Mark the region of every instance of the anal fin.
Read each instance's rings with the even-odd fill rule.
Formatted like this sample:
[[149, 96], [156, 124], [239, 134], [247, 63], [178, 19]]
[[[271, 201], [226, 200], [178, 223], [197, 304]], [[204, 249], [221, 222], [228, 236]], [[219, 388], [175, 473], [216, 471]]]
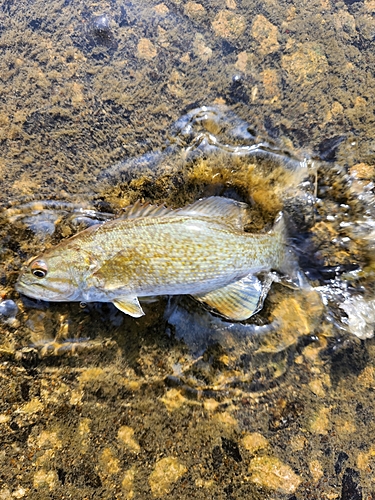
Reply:
[[256, 276], [248, 275], [240, 280], [223, 287], [204, 294], [193, 295], [197, 300], [202, 302], [217, 310], [222, 315], [229, 319], [239, 321], [247, 319], [261, 310], [263, 305], [263, 302], [268, 292], [271, 283], [264, 286]]
[[132, 297], [126, 296], [124, 297], [120, 297], [112, 301], [115, 306], [124, 313], [136, 318], [143, 316], [144, 312], [139, 302], [137, 297]]

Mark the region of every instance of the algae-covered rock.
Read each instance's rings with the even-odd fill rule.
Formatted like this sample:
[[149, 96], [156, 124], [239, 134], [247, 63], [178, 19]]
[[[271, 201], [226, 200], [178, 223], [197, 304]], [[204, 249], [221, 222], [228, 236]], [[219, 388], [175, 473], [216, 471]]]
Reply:
[[187, 469], [176, 457], [167, 457], [158, 461], [155, 466], [154, 469], [149, 478], [149, 484], [154, 497], [161, 497], [171, 491], [174, 485], [185, 473]]
[[279, 459], [277, 457], [267, 456], [259, 456], [252, 459], [249, 467], [249, 471], [251, 474], [250, 480], [255, 483], [267, 489], [274, 490], [283, 494], [290, 494], [295, 492], [302, 480], [292, 469], [291, 467], [285, 464]]
[[266, 448], [268, 447], [269, 443], [267, 439], [261, 434], [256, 432], [252, 433], [247, 433], [242, 439], [242, 446], [250, 452], [253, 453], [261, 449]]

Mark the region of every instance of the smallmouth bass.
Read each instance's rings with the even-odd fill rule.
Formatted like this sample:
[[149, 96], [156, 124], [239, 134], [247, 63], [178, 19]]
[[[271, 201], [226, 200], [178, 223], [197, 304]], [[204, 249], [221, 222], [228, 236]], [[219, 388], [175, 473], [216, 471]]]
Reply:
[[255, 274], [273, 269], [283, 271], [289, 264], [283, 219], [279, 219], [271, 232], [252, 235], [243, 231], [243, 220], [248, 205], [230, 199], [219, 197], [210, 197], [196, 202], [186, 207], [174, 210], [163, 207], [137, 203], [128, 209], [125, 215], [115, 220], [92, 226], [28, 261], [15, 287], [19, 292], [30, 297], [50, 301], [111, 302], [123, 312], [134, 317], [141, 317], [144, 313], [138, 298], [162, 295], [174, 295], [187, 294], [215, 309], [226, 318], [239, 321], [250, 317], [261, 309], [264, 292], [262, 284]]

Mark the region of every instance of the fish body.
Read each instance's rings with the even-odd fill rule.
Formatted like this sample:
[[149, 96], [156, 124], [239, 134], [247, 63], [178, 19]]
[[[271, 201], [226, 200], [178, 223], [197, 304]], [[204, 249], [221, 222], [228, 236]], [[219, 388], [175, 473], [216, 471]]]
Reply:
[[28, 262], [16, 286], [18, 291], [33, 298], [52, 301], [111, 302], [126, 313], [136, 318], [144, 314], [138, 299], [151, 296], [188, 294], [216, 309], [220, 313], [229, 318], [239, 320], [249, 318], [259, 307], [263, 288], [255, 274], [272, 269], [282, 269], [286, 260], [285, 238], [282, 220], [271, 232], [263, 234], [251, 234], [243, 232], [243, 218], [248, 205], [220, 197], [210, 197], [178, 210], [137, 204], [130, 208], [124, 217], [91, 227], [64, 241]]

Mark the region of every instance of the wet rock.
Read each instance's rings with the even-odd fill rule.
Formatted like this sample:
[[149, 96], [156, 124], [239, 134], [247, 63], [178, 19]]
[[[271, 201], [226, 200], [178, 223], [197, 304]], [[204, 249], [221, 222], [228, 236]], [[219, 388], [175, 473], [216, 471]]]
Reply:
[[246, 21], [244, 17], [230, 11], [226, 11], [222, 10], [216, 16], [212, 23], [212, 27], [216, 35], [228, 39], [235, 39], [242, 35], [246, 28]]
[[318, 81], [321, 79], [328, 69], [328, 62], [320, 47], [317, 43], [307, 42], [302, 44], [297, 51], [291, 54], [286, 54], [282, 56], [281, 62], [283, 69], [287, 72], [288, 76], [304, 86]]
[[340, 474], [345, 461], [348, 460], [349, 457], [344, 451], [339, 452], [334, 468], [336, 473], [336, 474]]
[[150, 60], [156, 57], [157, 56], [157, 52], [156, 48], [153, 43], [149, 39], [145, 38], [141, 38], [139, 42], [138, 43], [137, 50], [137, 54], [140, 59]]
[[336, 161], [336, 154], [339, 147], [341, 143], [345, 140], [345, 136], [336, 136], [328, 139], [324, 139], [318, 146], [319, 156], [321, 160], [328, 161]]
[[250, 480], [266, 489], [274, 490], [280, 493], [285, 494], [294, 493], [302, 481], [300, 477], [293, 471], [291, 467], [285, 464], [276, 457], [268, 456], [260, 456], [252, 459], [249, 466]]
[[111, 29], [110, 22], [111, 24], [110, 17], [106, 14], [101, 14], [92, 18], [89, 24], [89, 32], [96, 44], [100, 45], [109, 46], [114, 43], [114, 37]]
[[257, 15], [254, 19], [251, 31], [252, 35], [258, 44], [258, 48], [259, 52], [263, 55], [269, 54], [278, 50], [279, 46], [278, 37], [279, 35], [278, 28], [270, 22], [267, 18], [262, 15]]
[[321, 463], [317, 460], [312, 460], [309, 464], [309, 470], [314, 482], [318, 482], [324, 474]]
[[272, 431], [277, 431], [288, 427], [299, 418], [303, 411], [303, 405], [299, 402], [289, 402], [283, 399], [280, 399], [274, 409], [269, 423], [269, 429]]
[[331, 426], [330, 413], [330, 408], [321, 407], [317, 412], [313, 414], [309, 422], [309, 427], [311, 432], [315, 434], [327, 435], [329, 430]]
[[363, 496], [362, 495], [362, 489], [360, 485], [359, 486], [359, 481], [360, 477], [358, 472], [348, 467], [345, 471], [342, 482], [341, 500], [362, 500]]
[[15, 317], [18, 311], [18, 307], [14, 301], [12, 300], [5, 300], [1, 302], [0, 303], [0, 318], [2, 317], [7, 318], [11, 317]]
[[229, 439], [222, 437], [222, 448], [228, 457], [232, 458], [234, 460], [238, 463], [242, 461], [242, 457], [239, 450], [237, 443]]
[[157, 462], [152, 473], [150, 474], [149, 483], [153, 497], [161, 497], [171, 491], [175, 483], [186, 473], [187, 469], [184, 465], [182, 465], [178, 459], [174, 457], [165, 457]]
[[255, 453], [257, 451], [261, 449], [267, 448], [269, 444], [268, 440], [262, 435], [260, 433], [254, 432], [255, 433], [251, 433], [247, 434], [243, 437], [241, 442], [243, 447], [251, 453]]
[[184, 14], [193, 19], [201, 19], [207, 15], [207, 13], [205, 9], [202, 4], [194, 2], [188, 1], [184, 8]]
[[134, 452], [138, 452], [140, 451], [140, 447], [137, 441], [134, 437], [134, 429], [128, 426], [121, 426], [118, 432], [118, 438], [119, 440], [125, 447]]
[[122, 488], [124, 494], [126, 499], [131, 499], [135, 496], [134, 495], [133, 487], [136, 471], [135, 467], [133, 467], [125, 472], [124, 477], [121, 484]]

